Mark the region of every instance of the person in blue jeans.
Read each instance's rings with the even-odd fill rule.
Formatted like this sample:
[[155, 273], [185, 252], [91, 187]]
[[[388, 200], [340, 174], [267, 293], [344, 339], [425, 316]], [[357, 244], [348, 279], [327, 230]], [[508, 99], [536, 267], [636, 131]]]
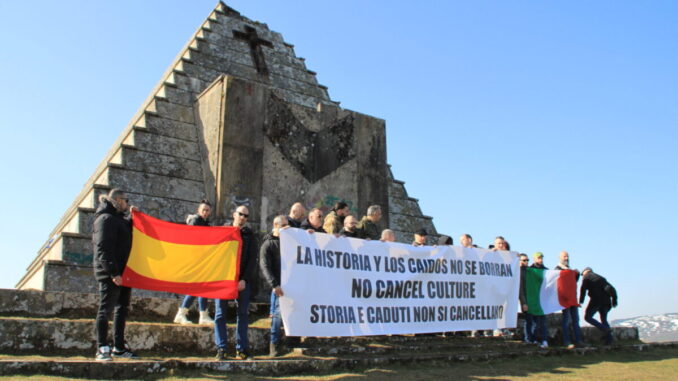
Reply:
[[270, 302], [271, 304], [271, 325], [269, 351], [269, 355], [273, 357], [277, 356], [281, 354], [281, 345], [282, 321], [280, 313], [279, 300], [284, 294], [281, 285], [281, 267], [279, 231], [288, 227], [288, 219], [283, 215], [274, 217], [272, 233], [266, 237], [260, 249], [259, 256], [259, 260], [260, 268], [265, 280], [272, 290]]
[[[237, 207], [233, 214], [232, 226], [240, 229], [242, 241], [238, 287], [236, 334], [236, 352], [235, 357], [244, 360], [250, 358], [248, 335], [249, 322], [248, 311], [250, 302], [251, 284], [255, 275], [257, 257], [256, 252], [256, 239], [254, 233], [246, 224], [249, 217], [249, 211], [246, 206], [242, 205]], [[228, 346], [228, 339], [226, 323], [226, 313], [228, 300], [218, 299], [215, 302], [215, 317], [214, 321], [215, 343], [217, 347], [216, 359], [220, 361], [225, 360]]]
[[[562, 322], [563, 344], [569, 349], [573, 349], [577, 345], [584, 345], [580, 326], [578, 309], [581, 306], [573, 306], [562, 310]], [[557, 270], [572, 270], [569, 265], [569, 253], [566, 251], [561, 251], [559, 258], [559, 264], [554, 268]], [[572, 327], [572, 331], [574, 334], [574, 338], [575, 344], [572, 343], [570, 332], [570, 326]], [[579, 271], [575, 269], [577, 282], [579, 278]]]
[[[617, 306], [617, 294], [615, 288], [603, 277], [593, 272], [590, 267], [586, 267], [582, 272], [583, 281], [580, 290], [580, 304], [584, 303], [587, 290], [590, 300], [585, 312], [585, 321], [602, 331], [604, 335], [604, 341], [606, 345], [610, 345], [613, 341], [612, 330], [607, 320], [607, 314], [612, 308]], [[594, 316], [597, 312], [600, 317], [600, 321], [596, 320]]]
[[[206, 200], [201, 200], [196, 213], [187, 216], [186, 223], [187, 225], [198, 226], [210, 226], [209, 217], [211, 213], [211, 204]], [[186, 295], [174, 319], [174, 323], [187, 325], [193, 323], [187, 318], [188, 311], [196, 298], [196, 296]], [[214, 321], [210, 318], [208, 310], [208, 299], [206, 298], [198, 297], [199, 313], [199, 324], [213, 325]]]

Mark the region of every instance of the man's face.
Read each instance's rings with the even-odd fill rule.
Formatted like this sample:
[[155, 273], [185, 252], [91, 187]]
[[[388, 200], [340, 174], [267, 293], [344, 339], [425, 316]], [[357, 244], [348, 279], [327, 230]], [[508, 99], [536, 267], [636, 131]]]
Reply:
[[527, 256], [520, 256], [520, 267], [527, 267], [529, 263], [529, 260]]
[[348, 206], [344, 207], [346, 208], [340, 209], [337, 211], [337, 215], [339, 216], [344, 216], [342, 217], [348, 216], [350, 211]]
[[120, 212], [124, 212], [128, 211], [129, 207], [129, 200], [126, 194], [122, 194], [115, 198], [116, 204], [117, 202], [118, 208], [117, 208]]
[[370, 220], [375, 223], [380, 221], [382, 217], [382, 213], [381, 210], [379, 210], [376, 212], [371, 216], [370, 215]]
[[424, 245], [426, 242], [426, 235], [415, 234], [414, 237], [415, 237], [415, 241], [416, 243]]
[[292, 206], [290, 213], [290, 215], [293, 219], [297, 220], [301, 220], [304, 216], [306, 212], [304, 206], [299, 203], [297, 203]]
[[534, 263], [538, 265], [543, 265], [543, 257], [538, 257], [534, 258]]
[[498, 238], [494, 240], [494, 245], [497, 250], [506, 251], [507, 249], [506, 242], [502, 239]]
[[239, 206], [233, 214], [233, 226], [238, 227], [243, 227], [246, 223], [248, 219], [249, 215], [249, 211], [247, 207], [243, 206]]
[[322, 224], [322, 220], [323, 216], [322, 211], [318, 210], [315, 210], [310, 213], [308, 218], [310, 223], [314, 228], [319, 228]]
[[204, 219], [207, 220], [211, 213], [211, 208], [210, 206], [205, 204], [201, 204], [198, 209], [198, 215]]
[[357, 223], [357, 220], [352, 216], [347, 216], [344, 221], [344, 228], [346, 231], [353, 232], [356, 227]]
[[472, 247], [473, 243], [472, 238], [466, 235], [462, 235], [464, 236], [461, 236], [460, 241], [463, 247]]
[[564, 251], [560, 253], [560, 262], [564, 264], [569, 264], [569, 256], [568, 252]]
[[382, 235], [382, 239], [386, 242], [395, 242], [395, 236], [393, 232], [387, 232], [386, 234]]

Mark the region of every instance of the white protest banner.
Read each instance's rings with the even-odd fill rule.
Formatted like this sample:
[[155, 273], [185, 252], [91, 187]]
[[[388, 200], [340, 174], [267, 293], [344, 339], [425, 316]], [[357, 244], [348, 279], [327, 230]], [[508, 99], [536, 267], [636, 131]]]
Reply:
[[516, 327], [520, 275], [517, 254], [513, 252], [499, 252], [454, 246], [420, 247], [399, 243], [390, 243], [341, 237], [318, 233], [311, 234], [303, 230], [290, 228], [280, 231], [281, 253], [281, 285], [284, 295], [280, 300], [281, 313], [287, 334], [293, 336], [350, 336], [422, 333], [503, 328]]

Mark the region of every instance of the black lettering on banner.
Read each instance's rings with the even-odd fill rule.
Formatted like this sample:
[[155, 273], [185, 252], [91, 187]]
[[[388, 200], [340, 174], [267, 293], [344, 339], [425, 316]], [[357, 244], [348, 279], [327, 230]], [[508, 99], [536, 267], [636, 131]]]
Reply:
[[465, 263], [466, 274], [469, 275], [476, 275], [477, 273], [477, 262], [475, 261], [466, 260]]
[[435, 320], [435, 306], [415, 306], [413, 308], [414, 322], [430, 322]]
[[311, 305], [310, 314], [311, 312], [310, 322], [316, 324], [355, 324], [357, 321], [355, 312], [352, 306], [316, 305]]
[[373, 256], [375, 264], [375, 271], [379, 272], [380, 270], [380, 268], [381, 260], [384, 258], [380, 256]]
[[352, 285], [351, 298], [369, 298], [372, 293], [372, 285], [370, 279], [360, 279], [352, 278]]

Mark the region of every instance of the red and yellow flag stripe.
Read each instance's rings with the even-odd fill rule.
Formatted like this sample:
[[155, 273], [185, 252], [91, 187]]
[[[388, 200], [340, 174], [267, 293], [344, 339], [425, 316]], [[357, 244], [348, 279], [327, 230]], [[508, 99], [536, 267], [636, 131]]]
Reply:
[[160, 220], [136, 211], [133, 214], [133, 241], [132, 248], [123, 277], [123, 285], [130, 287], [220, 299], [237, 299], [237, 284], [242, 243], [239, 229], [234, 227], [211, 227], [182, 225]]

